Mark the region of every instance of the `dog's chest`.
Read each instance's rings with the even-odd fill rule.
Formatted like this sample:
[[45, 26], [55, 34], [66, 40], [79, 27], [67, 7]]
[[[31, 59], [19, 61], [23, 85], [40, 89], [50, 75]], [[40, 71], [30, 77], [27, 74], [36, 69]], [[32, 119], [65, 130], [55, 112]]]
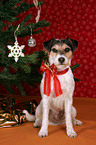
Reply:
[[62, 95], [57, 97], [55, 96], [56, 97], [50, 96], [49, 100], [50, 104], [50, 109], [57, 111], [55, 110], [59, 111], [57, 110], [63, 110], [64, 108], [64, 96]]
[[[61, 75], [57, 75], [58, 78], [60, 82], [61, 88], [63, 90], [68, 92], [69, 91], [70, 91], [71, 86], [72, 86], [76, 85], [74, 83], [73, 75], [70, 68], [69, 67], [69, 71], [65, 74]], [[54, 84], [53, 77], [51, 77], [51, 92], [55, 91], [54, 90]]]
[[[63, 94], [57, 97], [56, 97], [54, 89], [54, 81], [52, 76], [51, 79], [51, 91], [50, 96], [48, 96], [50, 103], [50, 107], [54, 108], [56, 111], [56, 109], [59, 110], [57, 109], [62, 110], [64, 107], [64, 101], [66, 97], [70, 97], [68, 95], [72, 92], [74, 91], [74, 87], [75, 85], [72, 72], [70, 67], [68, 71], [68, 72], [62, 75], [57, 75], [58, 78], [60, 82], [61, 87]], [[41, 93], [42, 97], [43, 96], [44, 90], [44, 86], [45, 74], [44, 72], [40, 87]]]
[[[74, 82], [73, 75], [70, 69], [69, 70], [66, 74], [61, 75], [57, 75], [58, 78], [60, 82], [61, 87], [63, 94], [57, 97], [56, 97], [54, 89], [54, 81], [52, 76], [51, 79], [51, 91], [50, 96], [47, 97], [49, 97], [50, 107], [51, 109], [58, 110], [63, 110], [64, 108], [64, 101], [67, 96], [68, 98], [68, 93], [69, 95], [70, 91], [72, 91], [72, 87], [74, 86]], [[44, 83], [44, 79], [43, 77], [42, 86], [42, 91], [43, 89]]]

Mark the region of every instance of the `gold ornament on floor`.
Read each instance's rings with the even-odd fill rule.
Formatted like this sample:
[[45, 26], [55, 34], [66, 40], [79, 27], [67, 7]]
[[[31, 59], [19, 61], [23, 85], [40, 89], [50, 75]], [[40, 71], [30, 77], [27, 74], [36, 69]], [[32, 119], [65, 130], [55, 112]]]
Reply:
[[18, 29], [20, 25], [21, 24], [19, 24], [15, 32], [14, 33], [15, 41], [14, 46], [8, 45], [7, 46], [10, 51], [9, 55], [8, 56], [8, 57], [12, 57], [13, 56], [15, 60], [15, 62], [17, 62], [19, 57], [22, 56], [20, 57], [24, 57], [24, 54], [22, 53], [22, 49], [26, 46], [24, 45], [19, 46], [19, 43], [18, 43], [16, 34], [15, 34]]

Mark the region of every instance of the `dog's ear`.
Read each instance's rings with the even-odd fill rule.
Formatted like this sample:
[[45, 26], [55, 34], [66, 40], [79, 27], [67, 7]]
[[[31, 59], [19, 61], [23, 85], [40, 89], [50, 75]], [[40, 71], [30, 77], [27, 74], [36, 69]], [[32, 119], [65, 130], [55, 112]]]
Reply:
[[75, 50], [78, 46], [78, 41], [73, 39], [71, 39], [67, 37], [65, 41], [70, 45], [71, 45], [72, 50], [75, 51]]
[[73, 47], [73, 51], [75, 51], [75, 50], [78, 46], [78, 41], [73, 39], [69, 39], [72, 41]]
[[44, 48], [48, 50], [50, 52], [52, 45], [55, 40], [55, 38], [53, 38], [49, 40], [44, 42], [43, 43]]

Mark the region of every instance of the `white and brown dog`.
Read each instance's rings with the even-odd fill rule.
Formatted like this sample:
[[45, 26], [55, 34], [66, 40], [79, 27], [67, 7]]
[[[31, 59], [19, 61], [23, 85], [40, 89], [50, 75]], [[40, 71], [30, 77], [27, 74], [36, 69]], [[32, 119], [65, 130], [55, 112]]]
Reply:
[[40, 137], [44, 137], [48, 135], [48, 124], [59, 124], [64, 123], [66, 124], [66, 128], [67, 134], [68, 136], [73, 138], [77, 136], [77, 135], [73, 128], [73, 124], [78, 125], [82, 125], [82, 122], [76, 119], [75, 120], [76, 114], [76, 109], [72, 106], [73, 100], [73, 94], [75, 86], [75, 84], [72, 72], [70, 67], [71, 63], [71, 59], [73, 54], [73, 51], [77, 48], [78, 44], [78, 41], [71, 39], [67, 38], [62, 40], [54, 38], [45, 42], [44, 43], [44, 47], [48, 50], [49, 54], [49, 66], [45, 64], [42, 64], [41, 69], [43, 72], [44, 70], [43, 79], [42, 77], [40, 88], [42, 99], [36, 110], [35, 118], [34, 116], [31, 116], [25, 111], [27, 120], [29, 120], [34, 121], [35, 119], [34, 127], [38, 127], [41, 126], [41, 128], [38, 134]]

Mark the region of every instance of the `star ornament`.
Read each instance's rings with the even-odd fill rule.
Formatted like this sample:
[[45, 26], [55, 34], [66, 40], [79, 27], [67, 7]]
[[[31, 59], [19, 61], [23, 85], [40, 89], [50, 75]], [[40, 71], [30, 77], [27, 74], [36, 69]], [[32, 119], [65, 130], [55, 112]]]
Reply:
[[14, 46], [8, 45], [7, 46], [10, 51], [9, 55], [8, 56], [8, 57], [12, 57], [13, 56], [15, 60], [15, 62], [17, 62], [19, 57], [19, 56], [24, 57], [24, 53], [23, 55], [22, 50], [25, 46], [25, 45], [18, 46], [20, 45], [18, 45], [18, 41], [15, 41]]

